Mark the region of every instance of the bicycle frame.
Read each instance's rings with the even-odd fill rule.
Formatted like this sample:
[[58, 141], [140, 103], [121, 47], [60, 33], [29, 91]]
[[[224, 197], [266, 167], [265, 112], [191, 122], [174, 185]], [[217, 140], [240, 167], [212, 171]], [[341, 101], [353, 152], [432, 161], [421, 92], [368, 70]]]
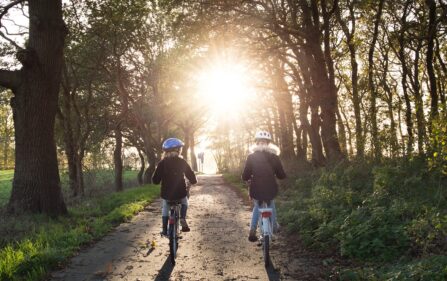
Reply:
[[262, 202], [259, 207], [260, 219], [259, 228], [260, 226], [261, 241], [263, 248], [263, 253], [265, 266], [268, 267], [270, 263], [270, 257], [269, 250], [272, 239], [273, 229], [272, 222], [271, 218], [273, 213], [273, 209], [267, 207], [267, 203], [266, 202]]
[[271, 239], [272, 233], [272, 228], [273, 228], [271, 219], [272, 213], [273, 212], [272, 208], [267, 208], [267, 204], [263, 201], [262, 208], [259, 208], [260, 218], [260, 222], [259, 226], [260, 228], [260, 232], [263, 237], [267, 236]]
[[169, 242], [170, 254], [171, 262], [174, 266], [175, 264], [175, 260], [177, 252], [178, 247], [179, 235], [179, 224], [180, 210], [181, 202], [174, 201], [176, 202], [168, 202], [170, 210], [169, 214], [168, 227]]

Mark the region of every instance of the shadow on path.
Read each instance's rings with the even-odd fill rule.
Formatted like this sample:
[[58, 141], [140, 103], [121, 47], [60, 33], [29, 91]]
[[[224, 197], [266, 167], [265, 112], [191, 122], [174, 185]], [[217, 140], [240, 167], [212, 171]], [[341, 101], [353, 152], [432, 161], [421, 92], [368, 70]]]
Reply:
[[266, 271], [268, 278], [269, 281], [279, 281], [280, 279], [280, 274], [278, 270], [276, 270], [273, 264], [271, 259], [269, 257], [269, 265], [270, 266], [266, 267]]
[[154, 280], [155, 281], [162, 281], [169, 280], [170, 277], [174, 268], [174, 264], [173, 266], [170, 260], [170, 256], [168, 256], [165, 261], [161, 269], [160, 269], [158, 274]]

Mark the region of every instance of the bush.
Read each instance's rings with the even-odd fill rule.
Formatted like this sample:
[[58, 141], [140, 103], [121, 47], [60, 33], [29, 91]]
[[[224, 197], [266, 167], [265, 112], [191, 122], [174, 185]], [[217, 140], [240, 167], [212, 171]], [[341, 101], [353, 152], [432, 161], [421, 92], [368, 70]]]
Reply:
[[[447, 190], [441, 186], [447, 186], [446, 180], [439, 177], [439, 173], [430, 170], [427, 162], [420, 158], [388, 161], [379, 165], [366, 162], [343, 163], [335, 167], [327, 168], [302, 175], [288, 184], [278, 201], [278, 214], [280, 222], [291, 231], [298, 231], [305, 244], [315, 249], [329, 249], [342, 256], [365, 262], [372, 262], [370, 269], [358, 268], [346, 272], [342, 280], [382, 280], [387, 276], [386, 280], [407, 280], [401, 278], [396, 268], [400, 268], [424, 279], [431, 274], [424, 275], [420, 269], [431, 265], [425, 261], [435, 254], [439, 256], [432, 268], [433, 272], [441, 268], [447, 249]], [[393, 260], [406, 261], [385, 270], [382, 265]], [[439, 279], [442, 274], [438, 272], [434, 276]]]

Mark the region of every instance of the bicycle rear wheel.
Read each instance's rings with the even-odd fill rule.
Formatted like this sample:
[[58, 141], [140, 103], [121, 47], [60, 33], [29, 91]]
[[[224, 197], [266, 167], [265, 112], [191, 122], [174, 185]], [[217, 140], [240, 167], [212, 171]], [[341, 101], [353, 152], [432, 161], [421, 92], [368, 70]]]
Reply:
[[268, 267], [270, 262], [269, 251], [270, 238], [269, 235], [264, 235], [263, 248], [263, 252], [265, 267]]
[[175, 261], [177, 252], [178, 245], [177, 240], [176, 224], [172, 224], [174, 225], [169, 225], [171, 226], [169, 230], [169, 244], [170, 254], [170, 258], [172, 265], [175, 265]]

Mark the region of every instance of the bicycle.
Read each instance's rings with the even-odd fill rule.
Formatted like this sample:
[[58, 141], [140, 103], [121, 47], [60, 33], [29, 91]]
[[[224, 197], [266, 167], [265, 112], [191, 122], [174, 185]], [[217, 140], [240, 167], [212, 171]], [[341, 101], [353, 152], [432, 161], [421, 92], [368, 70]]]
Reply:
[[179, 232], [180, 234], [179, 225], [179, 217], [180, 219], [179, 213], [180, 215], [181, 202], [180, 200], [177, 200], [173, 201], [169, 201], [167, 202], [169, 206], [170, 210], [169, 214], [168, 227], [169, 246], [170, 254], [170, 258], [172, 265], [175, 265], [175, 261], [178, 248], [179, 244]]
[[272, 239], [273, 230], [272, 219], [271, 220], [273, 209], [268, 207], [270, 205], [270, 201], [259, 201], [259, 214], [260, 212], [259, 225], [261, 238], [260, 240], [263, 247], [263, 254], [265, 267], [268, 267], [270, 262], [270, 256], [269, 249]]

